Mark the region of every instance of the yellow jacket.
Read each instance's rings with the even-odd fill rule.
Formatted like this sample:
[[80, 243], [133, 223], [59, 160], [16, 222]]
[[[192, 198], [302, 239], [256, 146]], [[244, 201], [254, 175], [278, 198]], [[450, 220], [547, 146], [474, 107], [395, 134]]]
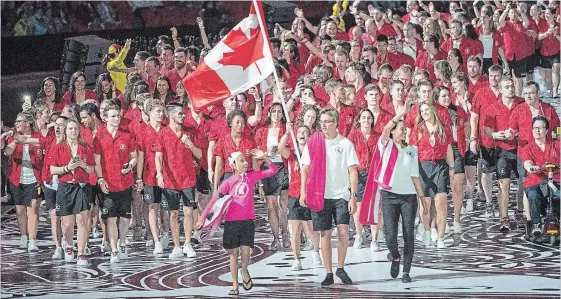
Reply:
[[[118, 55], [107, 63], [107, 70], [113, 67], [117, 69], [125, 69], [126, 67], [124, 61], [131, 47], [125, 44]], [[110, 71], [110, 76], [115, 82], [116, 89], [117, 89], [122, 93], [124, 93], [126, 85], [127, 79], [127, 75], [126, 73]]]

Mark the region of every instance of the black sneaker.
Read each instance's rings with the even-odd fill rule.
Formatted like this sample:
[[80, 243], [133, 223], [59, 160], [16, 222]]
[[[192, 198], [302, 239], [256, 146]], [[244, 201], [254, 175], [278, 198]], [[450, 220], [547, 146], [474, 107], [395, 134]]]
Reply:
[[506, 217], [505, 216], [502, 220], [499, 230], [503, 233], [508, 233], [510, 229], [510, 220]]
[[326, 278], [324, 280], [321, 284], [321, 286], [329, 286], [334, 284], [333, 273], [327, 273]]
[[536, 238], [541, 236], [542, 232], [541, 224], [533, 224], [532, 235]]
[[408, 273], [403, 273], [402, 278], [402, 283], [410, 283], [412, 281]]
[[391, 277], [394, 278], [398, 277], [400, 269], [400, 259], [393, 259], [391, 264], [391, 268], [390, 273]]
[[336, 271], [336, 276], [340, 278], [344, 284], [353, 284], [353, 282], [346, 272], [343, 268], [338, 268]]

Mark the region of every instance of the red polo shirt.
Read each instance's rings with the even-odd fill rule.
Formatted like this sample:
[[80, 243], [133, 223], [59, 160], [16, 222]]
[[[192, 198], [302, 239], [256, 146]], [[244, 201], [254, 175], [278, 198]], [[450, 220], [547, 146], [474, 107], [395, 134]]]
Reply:
[[372, 130], [367, 140], [364, 135], [360, 129], [352, 129], [347, 138], [354, 144], [357, 155], [359, 159], [359, 164], [357, 167], [358, 170], [363, 170], [367, 171], [369, 169], [373, 153], [376, 148], [377, 142], [379, 138], [379, 134], [373, 130]]
[[[92, 99], [96, 100], [99, 105], [99, 101], [100, 102], [95, 91], [87, 89], [85, 89], [85, 100]], [[76, 103], [76, 99], [72, 99], [72, 94], [70, 90], [68, 90], [63, 96], [63, 102], [67, 103], [68, 104], [72, 103]]]
[[142, 134], [136, 136], [138, 145], [138, 149], [144, 153], [143, 182], [148, 185], [153, 186], [157, 186], [156, 172], [155, 157], [155, 152], [156, 142], [159, 137], [159, 133], [163, 130], [164, 126], [161, 126], [158, 133], [150, 124], [145, 124]]
[[248, 163], [248, 169], [252, 168], [251, 167], [251, 163], [252, 159], [251, 154], [251, 150], [256, 148], [256, 145], [253, 139], [252, 139], [243, 135], [237, 147], [229, 134], [222, 138], [217, 142], [213, 152], [215, 155], [221, 157], [223, 161], [223, 172], [233, 172], [233, 171], [228, 162], [228, 158], [230, 154], [237, 151], [242, 152], [245, 156]]
[[[353, 123], [360, 110], [360, 109], [354, 106], [349, 106], [344, 104], [340, 104], [339, 109], [338, 108], [339, 116], [338, 133], [346, 137], [352, 129]], [[329, 103], [326, 107], [333, 108]]]
[[410, 144], [414, 146], [417, 146], [419, 154], [419, 161], [432, 161], [433, 163], [439, 160], [446, 160], [448, 145], [453, 142], [452, 134], [451, 130], [449, 126], [444, 126], [445, 136], [440, 136], [435, 133], [433, 134], [435, 142], [433, 147], [431, 144], [429, 138], [430, 135], [426, 126], [426, 124], [422, 123], [421, 127], [417, 126], [414, 127], [411, 133]]
[[[491, 35], [493, 40], [492, 49], [492, 62], [493, 64], [497, 64], [500, 62], [498, 61], [499, 55], [499, 48], [502, 48], [503, 44], [503, 38], [501, 34], [496, 30], [494, 31], [493, 31]], [[475, 29], [478, 35], [482, 34], [481, 33], [481, 26], [476, 26]]]
[[189, 135], [192, 136], [192, 140], [195, 145], [196, 146], [201, 149], [203, 153], [201, 159], [194, 158], [197, 163], [199, 167], [202, 167], [206, 171], [208, 171], [207, 159], [207, 155], [209, 144], [209, 137], [211, 129], [212, 122], [207, 118], [203, 116], [198, 124], [197, 123], [192, 116], [188, 108], [185, 108], [185, 118], [184, 125]]
[[[191, 150], [181, 142], [181, 139], [186, 132], [182, 130], [179, 136], [169, 127], [163, 127], [160, 132], [155, 141], [153, 150], [155, 152], [159, 152], [163, 153], [162, 166], [162, 173], [165, 189], [181, 190], [195, 186], [196, 182], [196, 175], [193, 162], [193, 156]], [[188, 137], [192, 139], [192, 135]]]
[[173, 61], [167, 68], [164, 64], [162, 60], [162, 63], [160, 67], [160, 74], [166, 76], [167, 76], [168, 72], [173, 71], [175, 67]]
[[475, 84], [469, 79], [469, 84], [468, 91], [473, 94], [476, 94], [476, 92], [483, 88], [488, 87], [489, 85], [488, 77], [484, 76], [479, 76], [476, 81]]
[[[482, 42], [478, 39], [472, 39], [468, 37], [462, 35], [460, 38], [460, 42], [459, 49], [462, 54], [464, 63], [463, 62], [464, 67], [467, 66], [467, 61], [470, 56], [474, 55], [483, 54], [484, 49]], [[441, 49], [445, 51], [446, 53], [450, 51], [453, 47], [453, 41], [451, 37], [450, 37], [441, 45]]]
[[368, 104], [365, 98], [365, 90], [366, 84], [363, 84], [363, 86], [357, 90], [356, 91], [356, 97], [355, 106], [361, 109], [367, 108]]
[[314, 67], [323, 63], [323, 59], [315, 55], [310, 55], [305, 66], [305, 72], [308, 73], [312, 73]]
[[317, 82], [314, 82], [313, 86], [314, 94], [317, 103], [321, 105], [320, 106], [324, 106], [326, 105], [324, 104], [329, 102], [329, 96], [326, 91], [324, 85]]
[[392, 37], [397, 36], [399, 35], [392, 26], [388, 23], [384, 21], [383, 25], [381, 26], [377, 26], [378, 28], [377, 34], [382, 34], [388, 37]]
[[136, 143], [132, 134], [122, 129], [118, 129], [114, 137], [108, 132], [106, 127], [100, 127], [97, 132], [94, 141], [94, 155], [101, 155], [101, 165], [103, 178], [104, 178], [108, 185], [109, 192], [121, 192], [133, 186], [134, 182], [132, 171], [124, 175], [120, 173], [124, 165], [130, 161], [130, 154], [136, 151]]
[[441, 50], [439, 50], [435, 56], [430, 60], [429, 59], [429, 55], [428, 51], [424, 51], [419, 54], [415, 62], [415, 66], [419, 69], [428, 71], [430, 76], [430, 80], [434, 82], [436, 78], [434, 74], [434, 63], [439, 60], [447, 60], [447, 53]]
[[290, 166], [290, 182], [289, 186], [288, 193], [289, 196], [294, 198], [299, 199], [300, 196], [301, 180], [300, 166], [297, 160], [296, 161], [296, 156], [294, 152], [291, 149], [290, 157], [289, 155], [288, 162]]
[[[171, 86], [171, 88], [175, 93], [177, 90], [177, 83], [181, 81], [184, 77], [181, 76], [175, 68], [168, 72], [166, 76], [169, 78]], [[188, 72], [186, 72], [185, 76], [187, 76]]]
[[[488, 112], [484, 122], [484, 126], [491, 128], [493, 132], [502, 131], [509, 129], [509, 120], [512, 113], [517, 106], [525, 102], [523, 99], [515, 96], [514, 100], [510, 108], [504, 105], [501, 98], [488, 107]], [[516, 138], [512, 140], [495, 140], [495, 145], [503, 149], [508, 150], [517, 149], [517, 142]]]
[[[556, 22], [555, 23], [554, 27], [558, 28], [555, 35], [550, 35], [545, 38], [541, 40], [541, 46], [540, 53], [544, 56], [551, 56], [556, 54], [559, 55], [560, 49], [560, 41], [554, 36], [560, 34], [560, 24]], [[548, 31], [550, 27], [549, 23], [545, 20], [538, 25], [540, 25], [538, 29], [540, 34]]]
[[423, 48], [423, 44], [421, 40], [417, 39], [415, 39], [415, 44], [410, 44], [403, 40], [404, 44], [403, 43], [404, 53], [405, 53], [407, 48], [414, 52], [415, 52], [414, 56], [410, 56], [411, 55], [406, 54], [414, 59], [416, 59], [420, 53], [424, 51]]
[[[66, 142], [53, 145], [51, 150], [49, 152], [48, 160], [50, 165], [57, 167], [63, 167], [68, 165], [72, 159], [69, 146]], [[90, 176], [82, 167], [77, 167], [74, 171], [74, 175], [70, 172], [63, 174], [57, 176], [60, 183], [79, 183], [90, 184]], [[92, 147], [78, 144], [77, 151], [77, 155], [90, 166], [96, 165], [95, 164]]]
[[[31, 138], [37, 138], [41, 141], [39, 146], [28, 145], [28, 150], [33, 171], [38, 184], [41, 184], [41, 171], [43, 167], [44, 157], [46, 146], [47, 146], [45, 138], [42, 138], [41, 134], [37, 132], [33, 132], [31, 135]], [[18, 187], [20, 183], [21, 172], [22, 168], [23, 150], [24, 144], [18, 143], [14, 151], [9, 157], [10, 165], [10, 169], [9, 180], [14, 186]], [[9, 137], [7, 143], [8, 144], [12, 143], [15, 140], [11, 137]]]
[[490, 106], [500, 98], [500, 93], [496, 96], [489, 86], [478, 91], [474, 96], [471, 109], [472, 113], [479, 114], [478, 142], [482, 145], [487, 148], [494, 148], [494, 140], [486, 135], [484, 132], [484, 123]]
[[373, 36], [367, 33], [363, 33], [362, 40], [364, 45], [376, 45], [376, 41], [377, 35]]
[[[561, 158], [560, 151], [560, 144], [558, 140], [550, 140], [546, 140], [545, 148], [543, 151], [533, 140], [525, 147], [521, 151], [521, 159], [523, 162], [528, 161], [532, 161], [536, 166], [543, 167], [547, 163], [554, 163], [558, 164]], [[527, 188], [540, 184], [542, 181], [547, 180], [548, 176], [547, 171], [543, 170], [533, 174], [529, 172], [526, 173], [526, 177], [523, 184]], [[560, 181], [560, 172], [558, 168], [554, 173], [553, 179], [556, 183]]]
[[[532, 121], [533, 117], [531, 113], [529, 105], [526, 103], [522, 103], [513, 110], [508, 123], [510, 128], [519, 132], [518, 141], [518, 149], [522, 148], [534, 140], [533, 136]], [[551, 136], [551, 132], [555, 132], [556, 128], [560, 126], [560, 120], [554, 108], [549, 104], [544, 102], [540, 102], [540, 108], [538, 111], [538, 115], [543, 116], [549, 121], [549, 125], [548, 136]]]
[[287, 84], [287, 88], [295, 88], [296, 85], [301, 75], [305, 72], [301, 64], [295, 61], [293, 61], [289, 64], [289, 68], [288, 70], [290, 74], [290, 78], [287, 78], [286, 82]]
[[506, 58], [510, 61], [516, 60], [520, 60], [526, 57], [526, 50], [525, 47], [529, 46], [520, 41], [526, 41], [526, 30], [523, 26], [522, 22], [516, 23], [511, 22], [513, 21], [505, 21], [505, 26], [499, 29], [499, 32], [501, 32], [503, 37], [503, 49], [504, 49]]

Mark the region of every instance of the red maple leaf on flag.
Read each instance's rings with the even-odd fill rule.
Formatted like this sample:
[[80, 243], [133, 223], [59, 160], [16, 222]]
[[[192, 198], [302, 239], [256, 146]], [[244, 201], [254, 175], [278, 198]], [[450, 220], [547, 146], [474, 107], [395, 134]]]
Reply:
[[223, 58], [218, 62], [224, 65], [236, 65], [241, 66], [244, 71], [257, 60], [264, 58], [263, 51], [264, 42], [259, 28], [249, 29], [250, 35], [249, 40], [241, 28], [239, 28], [231, 31], [223, 42], [234, 51], [232, 52], [223, 53]]

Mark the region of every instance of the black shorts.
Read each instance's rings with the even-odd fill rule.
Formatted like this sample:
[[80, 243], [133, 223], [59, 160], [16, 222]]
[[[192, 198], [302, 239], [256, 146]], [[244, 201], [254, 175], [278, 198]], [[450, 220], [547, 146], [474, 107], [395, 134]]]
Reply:
[[518, 60], [517, 61], [515, 56], [514, 60], [507, 60], [508, 62], [509, 67], [511, 71], [511, 75], [513, 73], [518, 78], [522, 77], [526, 72], [526, 60], [525, 58]]
[[477, 153], [473, 153], [472, 151], [468, 149], [465, 154], [464, 163], [465, 166], [477, 166], [478, 164], [479, 156]]
[[162, 190], [159, 186], [155, 186], [145, 185], [144, 187], [144, 191], [143, 200], [145, 204], [160, 204], [162, 199]]
[[448, 194], [450, 182], [449, 167], [446, 160], [438, 160], [434, 163], [431, 161], [420, 161], [420, 178], [421, 184], [425, 197], [434, 197], [439, 193], [443, 193]]
[[92, 203], [90, 204], [94, 205], [101, 206], [102, 195], [103, 193], [98, 185], [94, 185], [96, 186], [91, 186], [91, 194], [92, 192], [91, 199]]
[[511, 172], [515, 172], [514, 173], [517, 179], [519, 177], [517, 163], [517, 149], [510, 150], [506, 150], [499, 147], [495, 147], [496, 165], [496, 173], [497, 179], [511, 179]]
[[131, 216], [132, 193], [132, 187], [123, 191], [117, 192], [109, 192], [109, 194], [103, 194], [102, 198], [101, 213], [101, 218], [105, 219], [117, 217], [127, 218], [130, 219], [132, 215]]
[[210, 182], [208, 178], [208, 172], [201, 168], [196, 178], [196, 191], [203, 194], [208, 195], [206, 194], [211, 194], [211, 186]]
[[88, 184], [83, 185], [78, 184], [64, 183], [60, 183], [56, 192], [56, 216], [63, 216], [76, 215], [84, 211], [89, 211], [91, 204], [91, 186]]
[[553, 64], [560, 63], [560, 58], [561, 52], [559, 52], [555, 54], [550, 56], [541, 56], [541, 64], [542, 68], [549, 69], [553, 68]]
[[303, 207], [299, 204], [299, 199], [293, 197], [289, 197], [288, 200], [288, 210], [289, 208], [288, 216], [288, 220], [298, 220], [307, 221], [312, 219], [311, 216], [311, 212], [309, 208]]
[[485, 148], [487, 147], [480, 146], [480, 150], [481, 166], [481, 172], [487, 174], [495, 172], [496, 168], [495, 159], [495, 154], [496, 150], [493, 148]]
[[325, 199], [323, 209], [319, 213], [317, 212], [311, 211], [311, 213], [313, 224], [313, 231], [324, 231], [331, 230], [333, 226], [333, 219], [335, 219], [335, 224], [338, 225], [344, 224], [349, 225], [350, 215], [348, 209], [348, 201], [341, 198], [339, 199]]
[[461, 174], [465, 173], [465, 159], [461, 154], [459, 150], [457, 142], [454, 142], [450, 145], [452, 146], [454, 162], [454, 174]]
[[180, 201], [182, 202], [184, 207], [194, 207], [195, 203], [195, 186], [190, 188], [186, 188], [182, 190], [168, 189], [163, 189], [162, 192], [163, 197], [161, 203], [162, 208], [167, 210], [174, 211], [179, 210], [180, 205]]
[[526, 72], [529, 74], [533, 74], [534, 70], [536, 66], [540, 66], [540, 59], [541, 55], [539, 52], [539, 50], [536, 50], [533, 54], [525, 58], [526, 60]]
[[365, 170], [359, 170], [358, 173], [358, 181], [357, 198], [357, 202], [362, 202], [362, 201], [364, 194], [368, 176], [368, 172]]
[[56, 197], [57, 191], [49, 188], [45, 186], [42, 187], [46, 206], [46, 210], [49, 211], [56, 208]]
[[223, 241], [223, 247], [226, 249], [233, 249], [242, 246], [254, 247], [255, 229], [254, 219], [248, 219], [250, 220], [230, 221], [226, 221], [224, 226]]
[[[264, 178], [262, 179], [263, 185], [263, 189], [265, 193], [265, 196], [280, 196], [281, 191], [288, 190], [289, 182], [288, 174], [287, 170], [282, 162], [280, 163], [273, 163], [277, 166], [278, 170], [277, 174], [270, 177]], [[261, 168], [262, 170], [268, 168], [264, 162]]]
[[40, 199], [39, 192], [39, 187], [38, 183], [26, 184], [21, 184], [21, 182], [17, 188], [13, 183], [9, 182], [9, 191], [11, 195], [14, 200], [15, 205], [30, 207], [33, 199]]

